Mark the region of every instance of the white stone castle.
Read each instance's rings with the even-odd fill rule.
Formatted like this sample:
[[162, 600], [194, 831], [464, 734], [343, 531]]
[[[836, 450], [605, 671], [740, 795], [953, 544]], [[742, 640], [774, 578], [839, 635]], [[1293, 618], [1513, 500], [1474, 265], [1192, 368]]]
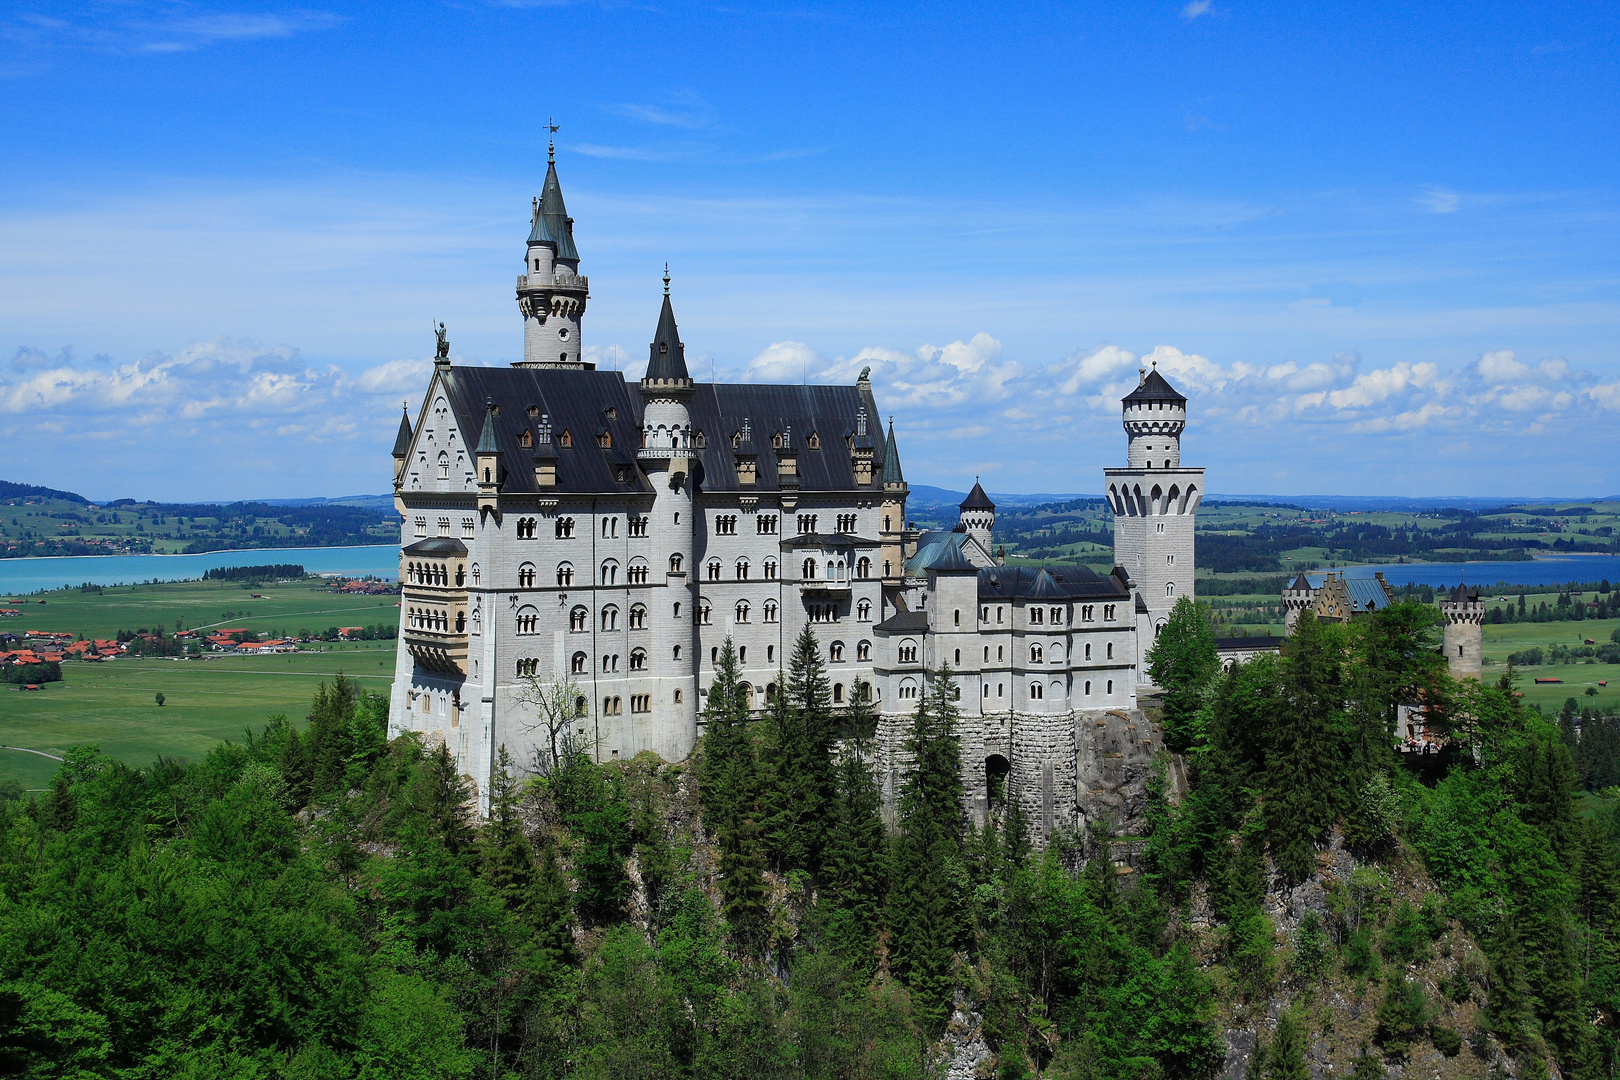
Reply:
[[553, 161], [534, 211], [516, 295], [524, 326], [524, 359], [506, 368], [452, 366], [441, 328], [438, 359], [414, 425], [403, 416], [394, 450], [396, 506], [403, 517], [401, 630], [388, 728], [445, 741], [487, 805], [488, 780], [500, 746], [522, 762], [548, 738], [525, 691], [571, 683], [580, 706], [569, 735], [601, 762], [649, 751], [675, 762], [692, 753], [722, 642], [733, 639], [754, 708], [763, 715], [802, 627], [812, 626], [830, 670], [834, 705], [848, 703], [859, 679], [873, 697], [891, 792], [901, 732], [937, 668], [948, 664], [959, 688], [969, 797], [982, 813], [993, 790], [1015, 790], [1043, 834], [1130, 799], [1156, 743], [1136, 704], [1148, 648], [1178, 596], [1194, 594], [1194, 517], [1203, 493], [1203, 471], [1179, 463], [1187, 402], [1155, 369], [1123, 401], [1128, 467], [1104, 471], [1115, 522], [1115, 570], [1009, 568], [993, 552], [994, 505], [976, 482], [953, 531], [917, 532], [906, 519], [907, 493], [892, 418], [884, 438], [868, 374], [850, 386], [701, 383], [689, 375], [667, 278], [645, 376], [637, 383], [583, 360], [581, 328], [589, 294]]

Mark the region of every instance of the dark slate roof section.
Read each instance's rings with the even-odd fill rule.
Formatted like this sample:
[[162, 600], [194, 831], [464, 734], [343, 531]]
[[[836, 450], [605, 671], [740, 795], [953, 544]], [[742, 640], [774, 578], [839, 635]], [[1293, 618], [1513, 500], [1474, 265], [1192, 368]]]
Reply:
[[929, 624], [926, 611], [898, 611], [886, 620], [876, 625], [876, 629], [887, 632], [926, 632]]
[[1138, 592], [1135, 596], [1135, 614], [1149, 614], [1149, 610], [1142, 595]]
[[551, 243], [556, 251], [555, 258], [560, 261], [564, 260], [578, 262], [579, 256], [572, 234], [572, 219], [568, 217], [554, 163], [549, 163], [538, 211], [535, 216], [529, 243]]
[[1102, 577], [1084, 566], [1055, 569], [998, 566], [979, 570], [978, 594], [981, 599], [995, 599], [1028, 598], [1046, 600], [1122, 597], [1129, 596], [1128, 590], [1114, 576]]
[[853, 549], [863, 547], [875, 547], [879, 545], [879, 541], [860, 537], [852, 534], [833, 534], [805, 533], [781, 540], [780, 547], [785, 549], [800, 548], [844, 548]]
[[[1385, 584], [1375, 577], [1351, 577], [1345, 576], [1343, 580], [1351, 599], [1353, 612], [1363, 612], [1379, 610], [1394, 602], [1394, 598], [1386, 589]], [[1303, 575], [1312, 589], [1320, 589], [1327, 579], [1325, 574]]]
[[[554, 442], [566, 432], [572, 436], [572, 448], [557, 447], [557, 491], [563, 493], [615, 493], [652, 490], [634, 464], [641, 441], [642, 402], [620, 372], [567, 369], [455, 366], [442, 374], [443, 386], [462, 432], [476, 431], [489, 398], [499, 407], [491, 419], [493, 437], [502, 450], [508, 451], [501, 490], [506, 493], [537, 493], [528, 453], [521, 452], [520, 433], [537, 425], [540, 415], [549, 415]], [[605, 426], [613, 442], [610, 450], [599, 447], [594, 434]], [[627, 482], [616, 481], [615, 465], [626, 466]], [[537, 410], [532, 421], [527, 412], [531, 406]]]
[[[777, 454], [771, 449], [774, 435], [791, 428], [801, 492], [859, 490], [851, 459], [840, 433], [853, 427], [862, 400], [856, 386], [848, 385], [697, 384], [688, 408], [693, 430], [704, 434], [704, 447], [696, 452], [702, 466], [701, 486], [706, 492], [739, 490], [730, 437], [748, 417], [758, 454], [756, 486], [749, 490], [778, 491]], [[819, 431], [821, 449], [808, 449], [808, 436]]]
[[943, 550], [924, 568], [928, 571], [949, 573], [962, 572], [976, 572], [980, 569], [965, 557], [960, 544], [943, 544]]
[[1187, 398], [1174, 389], [1155, 367], [1146, 376], [1139, 386], [1121, 400], [1124, 405], [1147, 402], [1172, 402], [1185, 405]]
[[435, 537], [417, 541], [404, 548], [402, 554], [409, 556], [437, 556], [466, 555], [468, 550], [461, 541], [446, 537]]
[[1301, 571], [1292, 584], [1288, 587], [1290, 591], [1308, 591], [1315, 587], [1311, 585], [1305, 573]]
[[492, 399], [486, 403], [485, 417], [479, 441], [475, 449], [475, 454], [488, 454], [500, 452], [500, 446], [495, 434], [494, 420], [495, 408]]
[[669, 294], [665, 292], [663, 299], [661, 311], [654, 339], [650, 346], [650, 359], [644, 378], [650, 381], [691, 380], [684, 358], [684, 346], [680, 341]]
[[408, 417], [408, 411], [403, 412], [392, 456], [396, 458], [402, 458], [408, 456], [412, 437], [412, 432]]
[[976, 477], [974, 486], [964, 501], [959, 504], [959, 510], [980, 510], [987, 509], [993, 511], [997, 506], [987, 495]]
[[1480, 591], [1477, 586], [1467, 586], [1461, 583], [1450, 592], [1449, 599], [1453, 602], [1478, 602]]
[[880, 479], [883, 484], [904, 483], [892, 418], [891, 418], [886, 441], [880, 475]]

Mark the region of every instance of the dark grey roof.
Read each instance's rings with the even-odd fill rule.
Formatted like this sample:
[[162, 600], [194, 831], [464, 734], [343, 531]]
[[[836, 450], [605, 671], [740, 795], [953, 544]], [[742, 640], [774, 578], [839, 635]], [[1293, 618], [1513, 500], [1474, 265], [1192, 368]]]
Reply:
[[950, 573], [957, 572], [976, 572], [980, 569], [965, 557], [960, 544], [945, 544], [939, 554], [924, 568], [929, 571]]
[[1149, 609], [1142, 595], [1139, 591], [1135, 596], [1134, 605], [1135, 614], [1145, 614], [1149, 613]]
[[553, 161], [548, 167], [542, 194], [535, 213], [529, 243], [550, 243], [555, 249], [555, 259], [578, 262], [579, 256], [572, 234], [573, 220], [568, 216]]
[[495, 433], [494, 419], [495, 408], [492, 398], [486, 404], [485, 417], [479, 440], [474, 452], [480, 454], [500, 453], [501, 448]]
[[881, 482], [886, 485], [904, 483], [892, 418], [891, 418], [886, 441], [880, 478]]
[[[748, 418], [758, 456], [756, 485], [748, 490], [779, 491], [778, 452], [773, 451], [774, 440], [790, 431], [800, 491], [832, 490], [847, 491], [859, 488], [842, 433], [852, 427], [863, 400], [860, 387], [849, 385], [798, 385], [697, 383], [687, 409], [695, 434], [702, 433], [697, 455], [702, 466], [700, 485], [706, 491], [737, 491], [736, 455], [729, 440]], [[810, 449], [810, 435], [819, 434], [819, 449]]]
[[963, 502], [959, 504], [959, 510], [976, 510], [983, 509], [994, 510], [997, 506], [987, 495], [976, 477], [975, 484]]
[[1125, 597], [1129, 595], [1127, 587], [1115, 576], [1102, 577], [1084, 566], [1065, 567], [1055, 570], [1040, 568], [998, 566], [979, 570], [978, 593], [980, 598], [1003, 598], [1064, 599]]
[[876, 625], [876, 629], [891, 632], [923, 632], [927, 630], [929, 625], [926, 611], [897, 611], [888, 619]]
[[[480, 430], [487, 399], [498, 406], [490, 421], [494, 440], [506, 454], [500, 490], [509, 493], [538, 493], [527, 452], [521, 450], [521, 433], [548, 415], [557, 456], [557, 490], [561, 492], [620, 492], [650, 489], [634, 464], [640, 444], [643, 409], [641, 397], [619, 372], [575, 369], [453, 366], [441, 372], [442, 385], [462, 432]], [[612, 445], [601, 448], [594, 434], [605, 425]], [[571, 437], [571, 448], [559, 444], [565, 433]], [[616, 478], [622, 470], [626, 480]]]
[[1257, 651], [1279, 650], [1284, 639], [1267, 635], [1250, 637], [1223, 637], [1214, 639], [1217, 652]]
[[786, 538], [779, 543], [782, 548], [819, 547], [838, 548], [850, 548], [878, 546], [879, 541], [860, 537], [852, 534], [833, 534], [805, 533]]
[[402, 554], [409, 556], [430, 556], [465, 555], [468, 550], [461, 541], [447, 537], [435, 537], [417, 541], [404, 548]]
[[[1352, 612], [1376, 611], [1394, 603], [1395, 599], [1384, 581], [1376, 577], [1351, 577], [1344, 575], [1343, 579], [1352, 604]], [[1329, 577], [1325, 574], [1304, 575], [1310, 588], [1318, 591]]]
[[412, 432], [408, 417], [408, 410], [402, 416], [393, 452], [394, 458], [402, 458], [408, 455], [412, 438]]
[[1136, 388], [1121, 401], [1126, 405], [1142, 402], [1174, 402], [1184, 405], [1188, 399], [1174, 388], [1154, 367]]
[[643, 379], [649, 381], [689, 381], [690, 377], [684, 358], [684, 346], [679, 339], [679, 335], [669, 295], [666, 290], [663, 299], [661, 311], [654, 339], [650, 346], [650, 360]]
[[1313, 588], [1308, 579], [1305, 573], [1301, 571], [1296, 578], [1293, 583], [1288, 586], [1289, 590], [1294, 591], [1307, 591]]
[[1474, 602], [1479, 599], [1480, 591], [1477, 586], [1468, 586], [1460, 583], [1450, 592], [1449, 599], [1453, 602]]

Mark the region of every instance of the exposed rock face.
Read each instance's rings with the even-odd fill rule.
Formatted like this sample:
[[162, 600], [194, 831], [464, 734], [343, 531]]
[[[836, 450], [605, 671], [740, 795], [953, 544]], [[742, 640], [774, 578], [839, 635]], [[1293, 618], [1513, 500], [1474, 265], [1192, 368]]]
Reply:
[[[1153, 775], [1155, 754], [1163, 745], [1159, 726], [1141, 710], [1070, 711], [1054, 715], [1011, 713], [964, 716], [960, 729], [965, 807], [973, 821], [981, 826], [987, 819], [992, 801], [1016, 797], [1038, 843], [1057, 829], [1081, 829], [1105, 820], [1113, 832], [1131, 835], [1139, 832], [1145, 818], [1148, 784]], [[909, 758], [903, 747], [910, 728], [910, 717], [886, 716], [880, 718], [877, 741], [878, 769], [888, 817], [892, 818]]]

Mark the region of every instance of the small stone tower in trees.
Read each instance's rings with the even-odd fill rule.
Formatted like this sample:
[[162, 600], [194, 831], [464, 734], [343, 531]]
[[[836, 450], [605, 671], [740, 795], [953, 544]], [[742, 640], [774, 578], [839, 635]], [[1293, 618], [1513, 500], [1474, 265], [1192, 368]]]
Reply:
[[1483, 637], [1484, 607], [1478, 587], [1471, 587], [1460, 584], [1439, 602], [1444, 621], [1443, 633], [1443, 650], [1448, 662], [1450, 673], [1456, 679], [1481, 679], [1483, 663], [1482, 647]]

